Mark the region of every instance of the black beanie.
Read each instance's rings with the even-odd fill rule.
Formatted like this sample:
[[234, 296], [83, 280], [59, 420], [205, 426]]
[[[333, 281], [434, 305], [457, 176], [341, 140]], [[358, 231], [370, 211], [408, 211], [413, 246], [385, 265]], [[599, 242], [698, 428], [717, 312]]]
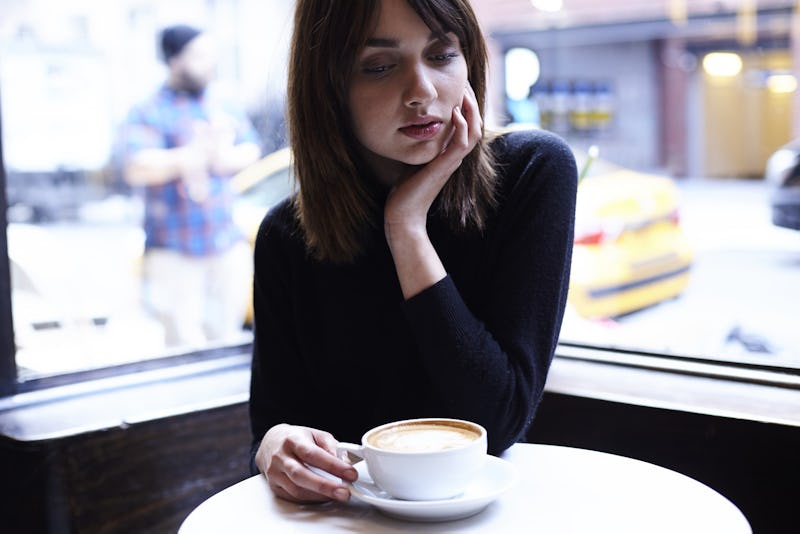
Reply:
[[170, 59], [179, 54], [188, 43], [201, 33], [201, 31], [193, 27], [186, 25], [174, 25], [164, 29], [161, 34], [161, 48], [164, 61], [168, 63]]

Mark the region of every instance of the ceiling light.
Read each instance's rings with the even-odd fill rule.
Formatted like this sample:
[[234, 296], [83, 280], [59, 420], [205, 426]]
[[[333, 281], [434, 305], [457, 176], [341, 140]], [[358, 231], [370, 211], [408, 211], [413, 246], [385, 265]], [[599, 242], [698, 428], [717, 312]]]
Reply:
[[713, 52], [704, 56], [702, 63], [704, 71], [710, 76], [725, 77], [732, 77], [737, 75], [741, 72], [743, 64], [741, 58], [738, 54], [730, 52]]
[[772, 74], [767, 77], [766, 84], [768, 91], [775, 93], [792, 93], [796, 91], [798, 87], [798, 82], [795, 76], [791, 74]]
[[531, 0], [532, 5], [536, 8], [542, 11], [552, 13], [557, 12], [561, 10], [563, 6], [563, 0]]

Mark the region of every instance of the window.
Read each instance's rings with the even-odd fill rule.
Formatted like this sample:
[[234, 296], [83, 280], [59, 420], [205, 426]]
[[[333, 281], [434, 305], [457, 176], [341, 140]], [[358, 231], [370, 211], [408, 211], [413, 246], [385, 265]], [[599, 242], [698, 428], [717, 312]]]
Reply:
[[[10, 350], [1, 352], [9, 369], [7, 381], [28, 384], [47, 378], [110, 368], [168, 360], [184, 361], [184, 356], [249, 344], [248, 314], [237, 334], [203, 342], [170, 344], [165, 333], [167, 326], [154, 314], [143, 281], [145, 239], [143, 188], [129, 184], [124, 177], [124, 125], [131, 108], [162, 87], [168, 71], [160, 56], [159, 31], [168, 25], [182, 23], [208, 30], [217, 49], [217, 73], [209, 89], [244, 108], [264, 155], [285, 145], [282, 118], [286, 45], [291, 25], [291, 2], [282, 0], [205, 2], [196, 0], [172, 2], [64, 2], [46, 1], [6, 7], [0, 26], [0, 107], [1, 114], [7, 249], [9, 270], [11, 314], [2, 314]], [[276, 196], [246, 192], [234, 207], [235, 219], [246, 237], [252, 237], [262, 214]], [[242, 280], [243, 292], [249, 294], [249, 280]], [[284, 175], [280, 185], [288, 191], [288, 178]]]
[[[726, 6], [709, 2], [612, 2], [596, 8], [588, 2], [565, 3], [558, 11], [536, 10], [527, 2], [510, 2], [499, 9], [479, 2], [496, 49], [511, 55], [524, 48], [536, 53], [538, 79], [530, 88], [528, 104], [536, 107], [541, 127], [560, 133], [574, 148], [582, 175], [578, 198], [575, 245], [569, 304], [561, 337], [562, 344], [672, 357], [676, 360], [709, 360], [755, 367], [772, 367], [795, 371], [800, 365], [800, 338], [794, 325], [800, 290], [798, 221], [785, 214], [782, 226], [774, 218], [779, 210], [797, 213], [797, 186], [789, 190], [791, 169], [798, 164], [797, 147], [786, 153], [777, 177], [765, 178], [769, 157], [800, 134], [797, 83], [797, 11], [794, 2], [758, 2], [758, 12], [745, 3]], [[500, 120], [526, 123], [516, 115], [520, 107], [516, 96], [506, 94]]]
[[[773, 217], [796, 209], [785, 202], [799, 182], [788, 170], [798, 151], [783, 154], [785, 185], [765, 178], [769, 157], [800, 134], [800, 96], [797, 86], [799, 16], [793, 1], [760, 1], [756, 11], [721, 2], [635, 1], [553, 3], [538, 10], [531, 1], [472, 0], [490, 38], [492, 89], [489, 123], [499, 127], [542, 127], [559, 133], [573, 146], [581, 173], [572, 286], [561, 339], [563, 346], [638, 355], [659, 362], [709, 362], [795, 374], [800, 366], [800, 331], [795, 327], [800, 290], [800, 231], [773, 223]], [[243, 105], [258, 133], [263, 154], [276, 153], [242, 176], [236, 219], [250, 237], [264, 211], [288, 188], [282, 119], [286, 48], [291, 28], [291, 0], [76, 2], [45, 1], [8, 7], [0, 23], [0, 124], [7, 230], [0, 241], [7, 244], [8, 274], [0, 267], [0, 385], [5, 393], [46, 378], [148, 363], [181, 362], [250, 342], [246, 323], [237, 337], [196, 345], [166, 345], [164, 327], [147, 306], [142, 281], [144, 244], [142, 195], [123, 179], [119, 131], [130, 108], [160, 86], [165, 76], [156, 41], [157, 30], [173, 22], [187, 22], [209, 29], [219, 46], [218, 86]], [[503, 72], [528, 64], [535, 72]], [[529, 61], [508, 61], [507, 50]], [[514, 81], [514, 95], [505, 94], [508, 80]]]

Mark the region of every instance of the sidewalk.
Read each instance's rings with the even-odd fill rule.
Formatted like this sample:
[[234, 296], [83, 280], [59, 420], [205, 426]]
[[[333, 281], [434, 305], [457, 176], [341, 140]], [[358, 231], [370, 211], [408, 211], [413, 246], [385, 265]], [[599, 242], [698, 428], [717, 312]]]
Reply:
[[680, 191], [681, 223], [696, 251], [713, 250], [761, 250], [800, 251], [800, 232], [775, 226], [771, 222], [769, 199], [772, 186], [762, 180], [748, 179], [700, 178], [675, 179]]

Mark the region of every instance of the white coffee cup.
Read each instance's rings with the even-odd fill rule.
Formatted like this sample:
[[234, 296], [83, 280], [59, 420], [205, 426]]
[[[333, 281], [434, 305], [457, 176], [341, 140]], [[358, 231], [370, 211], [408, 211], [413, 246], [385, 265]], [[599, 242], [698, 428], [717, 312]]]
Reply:
[[465, 420], [438, 418], [401, 420], [373, 428], [363, 435], [361, 444], [339, 443], [339, 453], [347, 452], [365, 461], [368, 472], [374, 483], [393, 497], [405, 500], [435, 500], [452, 498], [462, 493], [469, 483], [482, 467], [487, 453], [487, 432], [481, 425]]

